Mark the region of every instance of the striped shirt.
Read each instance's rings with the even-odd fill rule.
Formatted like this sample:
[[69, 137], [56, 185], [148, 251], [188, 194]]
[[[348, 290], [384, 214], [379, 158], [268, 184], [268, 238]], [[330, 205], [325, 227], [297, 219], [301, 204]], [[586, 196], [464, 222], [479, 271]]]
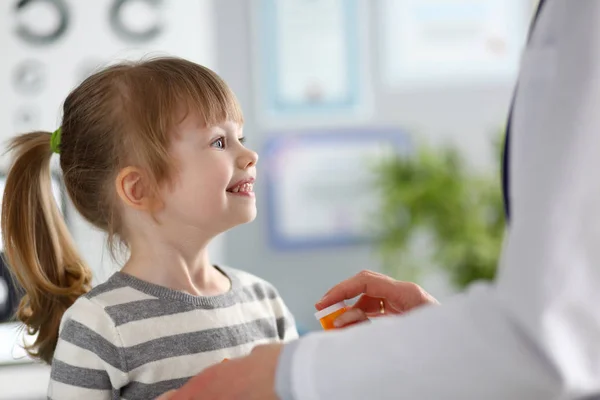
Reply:
[[151, 284], [120, 272], [115, 273], [108, 281], [97, 286], [80, 298], [67, 311], [62, 319], [58, 341], [53, 361], [48, 396], [52, 400], [75, 399], [95, 400], [100, 399], [152, 399], [169, 390], [181, 387], [187, 380], [207, 367], [223, 360], [247, 355], [256, 345], [293, 340], [298, 336], [292, 316], [272, 285], [250, 274], [229, 268], [219, 268], [231, 281], [231, 289], [226, 294], [210, 297], [201, 297]]

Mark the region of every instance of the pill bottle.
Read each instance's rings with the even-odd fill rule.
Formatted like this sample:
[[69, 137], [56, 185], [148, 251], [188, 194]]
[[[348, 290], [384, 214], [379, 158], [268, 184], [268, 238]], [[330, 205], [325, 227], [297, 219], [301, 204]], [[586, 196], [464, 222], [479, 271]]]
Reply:
[[322, 310], [315, 313], [316, 319], [320, 321], [322, 327], [325, 330], [335, 329], [334, 322], [337, 318], [348, 310], [346, 303], [342, 301], [328, 307]]

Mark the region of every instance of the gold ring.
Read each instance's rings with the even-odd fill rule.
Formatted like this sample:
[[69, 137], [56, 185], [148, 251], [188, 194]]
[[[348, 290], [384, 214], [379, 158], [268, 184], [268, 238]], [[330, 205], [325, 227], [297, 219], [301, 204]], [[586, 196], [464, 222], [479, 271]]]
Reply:
[[385, 307], [384, 300], [380, 300], [379, 304], [380, 306], [380, 314], [385, 314]]

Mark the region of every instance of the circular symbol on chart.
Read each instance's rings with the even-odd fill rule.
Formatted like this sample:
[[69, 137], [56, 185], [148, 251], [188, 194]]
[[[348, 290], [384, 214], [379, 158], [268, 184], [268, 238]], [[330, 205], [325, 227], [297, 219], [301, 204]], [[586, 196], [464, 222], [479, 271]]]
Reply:
[[18, 108], [15, 112], [14, 116], [14, 120], [15, 130], [18, 132], [29, 131], [35, 129], [39, 127], [40, 119], [40, 112], [37, 106], [33, 105], [25, 105]]
[[45, 83], [45, 66], [40, 62], [33, 60], [27, 60], [17, 65], [14, 70], [12, 79], [15, 90], [21, 93], [31, 95], [37, 94], [42, 90]]
[[51, 44], [59, 40], [65, 33], [69, 25], [69, 15], [68, 8], [64, 0], [19, 0], [15, 5], [14, 11], [18, 20], [15, 32], [18, 37], [29, 44], [36, 45], [46, 45]]
[[111, 27], [116, 34], [124, 41], [140, 43], [151, 41], [160, 35], [163, 29], [162, 23], [160, 17], [160, 10], [163, 0], [115, 0], [110, 10], [109, 19]]
[[308, 85], [306, 89], [305, 94], [306, 99], [310, 102], [315, 103], [322, 101], [323, 97], [323, 90], [322, 85], [318, 82], [313, 82]]

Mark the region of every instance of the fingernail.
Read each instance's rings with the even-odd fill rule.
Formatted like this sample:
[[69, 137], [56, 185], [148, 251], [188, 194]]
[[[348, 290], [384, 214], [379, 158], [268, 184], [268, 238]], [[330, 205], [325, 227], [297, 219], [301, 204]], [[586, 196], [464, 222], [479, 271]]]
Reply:
[[338, 319], [335, 319], [333, 323], [334, 327], [339, 328], [343, 326], [343, 321], [342, 321]]

